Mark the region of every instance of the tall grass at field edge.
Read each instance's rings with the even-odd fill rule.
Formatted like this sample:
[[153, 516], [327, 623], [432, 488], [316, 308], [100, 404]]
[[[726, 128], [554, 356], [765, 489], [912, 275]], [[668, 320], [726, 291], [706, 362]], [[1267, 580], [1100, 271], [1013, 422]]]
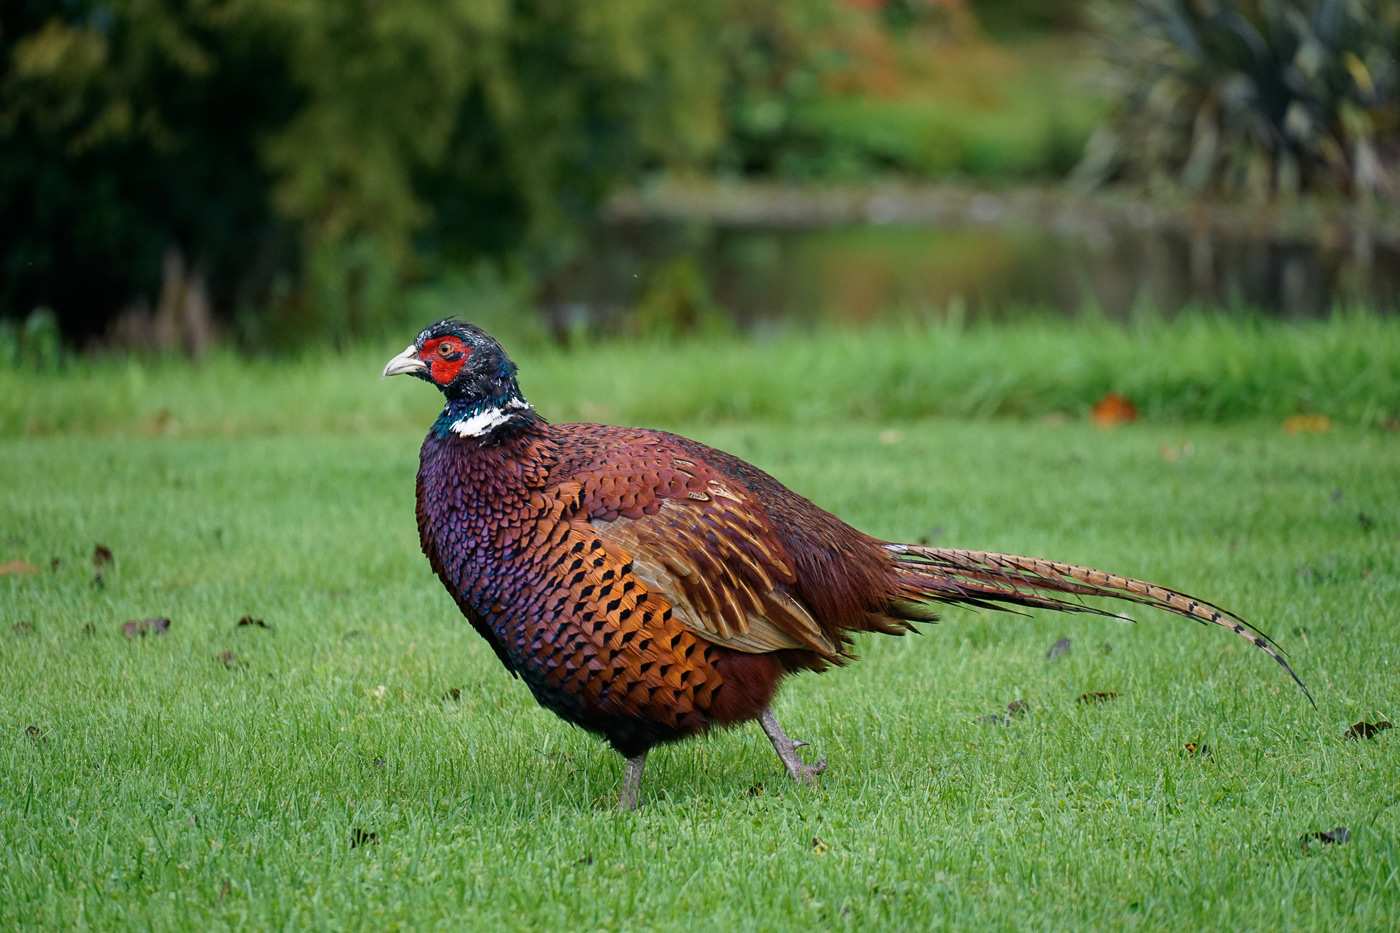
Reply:
[[[1149, 316], [1124, 325], [1095, 318], [1037, 317], [1012, 323], [929, 320], [873, 327], [698, 338], [577, 340], [568, 346], [537, 339], [503, 340], [518, 364], [526, 395], [552, 420], [590, 420], [657, 426], [754, 418], [800, 423], [847, 419], [878, 421], [932, 417], [1082, 417], [1110, 390], [1128, 397], [1147, 421], [1231, 422], [1314, 414], [1366, 428], [1391, 426], [1400, 415], [1400, 319], [1362, 312], [1340, 312], [1325, 320], [1283, 321], [1258, 317], [1190, 314], [1169, 321]], [[378, 379], [382, 363], [413, 336], [409, 332], [346, 351], [312, 348], [296, 356], [247, 358], [221, 350], [197, 364], [177, 359], [77, 358], [51, 371], [0, 370], [0, 436], [75, 434], [205, 434], [342, 431], [411, 426], [430, 418], [437, 399]]]

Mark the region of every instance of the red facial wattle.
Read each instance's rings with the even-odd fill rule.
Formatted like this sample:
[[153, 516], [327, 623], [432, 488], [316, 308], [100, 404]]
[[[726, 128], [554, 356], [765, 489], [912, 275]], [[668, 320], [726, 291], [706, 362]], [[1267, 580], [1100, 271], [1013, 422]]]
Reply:
[[451, 337], [444, 337], [426, 341], [419, 353], [419, 358], [428, 364], [431, 376], [440, 385], [447, 385], [455, 379], [471, 352], [461, 341]]

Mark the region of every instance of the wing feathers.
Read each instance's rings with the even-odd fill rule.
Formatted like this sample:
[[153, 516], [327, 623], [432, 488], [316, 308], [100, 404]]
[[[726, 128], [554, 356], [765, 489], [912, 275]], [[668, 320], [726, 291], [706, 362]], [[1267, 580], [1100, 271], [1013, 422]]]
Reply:
[[759, 563], [762, 546], [746, 550], [750, 530], [727, 524], [715, 527], [709, 534], [696, 534], [704, 510], [716, 507], [714, 498], [705, 503], [668, 499], [656, 513], [639, 519], [620, 518], [614, 521], [593, 521], [597, 533], [632, 556], [633, 572], [646, 587], [665, 593], [671, 601], [676, 618], [708, 640], [739, 651], [763, 653], [787, 649], [814, 650], [833, 658], [840, 650], [803, 606], [782, 590], [775, 577], [782, 577], [785, 566]]

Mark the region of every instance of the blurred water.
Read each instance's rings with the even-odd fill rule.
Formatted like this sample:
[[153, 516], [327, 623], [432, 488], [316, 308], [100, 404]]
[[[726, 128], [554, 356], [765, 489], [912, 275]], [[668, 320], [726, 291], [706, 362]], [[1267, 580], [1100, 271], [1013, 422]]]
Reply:
[[862, 225], [786, 228], [658, 221], [614, 223], [598, 232], [586, 249], [541, 290], [540, 303], [553, 326], [562, 330], [584, 326], [601, 330], [697, 329], [720, 320], [746, 330], [827, 322], [864, 323], [890, 318], [954, 313], [999, 317], [1049, 310], [1073, 315], [1091, 307], [1112, 318], [1125, 318], [1138, 307], [1170, 316], [1185, 307], [1247, 309], [1281, 317], [1316, 317], [1340, 307], [1364, 306], [1383, 313], [1400, 312], [1400, 243], [1351, 233], [1297, 240], [1269, 235], [1206, 233], [1132, 225], [1081, 225], [1070, 231], [1017, 226], [992, 226], [940, 229], [919, 225]]

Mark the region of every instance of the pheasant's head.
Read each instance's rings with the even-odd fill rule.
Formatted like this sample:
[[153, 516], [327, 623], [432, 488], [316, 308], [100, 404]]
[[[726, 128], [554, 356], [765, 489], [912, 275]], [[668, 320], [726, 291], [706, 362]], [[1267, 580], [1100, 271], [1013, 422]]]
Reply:
[[474, 325], [454, 320], [442, 320], [424, 329], [410, 346], [389, 361], [383, 371], [383, 376], [410, 374], [436, 385], [448, 399], [441, 425], [460, 436], [484, 437], [505, 426], [534, 418], [531, 407], [521, 396], [516, 379], [516, 367], [499, 343], [487, 333]]

